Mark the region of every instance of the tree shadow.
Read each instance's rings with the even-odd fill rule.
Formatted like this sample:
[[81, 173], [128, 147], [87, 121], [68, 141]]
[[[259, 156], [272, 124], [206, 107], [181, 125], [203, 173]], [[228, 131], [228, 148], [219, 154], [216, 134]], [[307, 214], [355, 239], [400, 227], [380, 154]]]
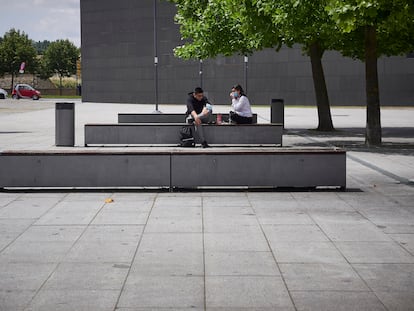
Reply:
[[312, 129], [286, 129], [284, 135], [301, 136], [307, 138], [308, 143], [295, 143], [294, 146], [315, 147], [333, 146], [346, 149], [352, 151], [371, 152], [375, 153], [388, 154], [414, 155], [414, 127], [384, 127], [382, 130], [382, 134], [383, 142], [381, 146], [373, 146], [369, 147], [365, 145], [365, 128], [338, 128], [332, 132], [325, 132]]

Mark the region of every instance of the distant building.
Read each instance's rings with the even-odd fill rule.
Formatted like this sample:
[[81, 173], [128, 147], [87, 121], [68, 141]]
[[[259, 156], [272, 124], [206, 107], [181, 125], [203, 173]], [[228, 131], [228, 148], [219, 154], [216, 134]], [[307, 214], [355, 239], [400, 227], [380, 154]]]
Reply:
[[[249, 97], [254, 104], [269, 104], [272, 98], [283, 98], [288, 105], [314, 105], [315, 101], [310, 60], [303, 55], [299, 46], [292, 49], [284, 48], [278, 52], [270, 49], [254, 53], [245, 64], [244, 56], [222, 57], [206, 60], [201, 64], [197, 61], [183, 61], [173, 56], [173, 48], [181, 44], [179, 28], [174, 22], [175, 7], [171, 2], [157, 0], [157, 38], [156, 42], [158, 61], [158, 100], [159, 104], [172, 103], [184, 103], [186, 94], [201, 84], [214, 104], [229, 104], [228, 94], [232, 85], [239, 83], [246, 87]], [[82, 94], [84, 102], [155, 103], [154, 28], [154, 0], [120, 0], [81, 0], [82, 64]], [[326, 52], [323, 61], [331, 104], [336, 105], [365, 105], [365, 92], [364, 63], [342, 57], [338, 52]], [[381, 58], [378, 63], [381, 100], [381, 105], [414, 105], [414, 58], [402, 57]]]

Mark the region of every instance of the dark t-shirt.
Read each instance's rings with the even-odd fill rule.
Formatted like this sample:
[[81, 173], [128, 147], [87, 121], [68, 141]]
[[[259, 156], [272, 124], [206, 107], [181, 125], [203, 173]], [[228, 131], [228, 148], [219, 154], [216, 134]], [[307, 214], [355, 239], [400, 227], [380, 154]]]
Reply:
[[187, 99], [187, 110], [186, 115], [190, 115], [192, 111], [194, 111], [198, 114], [200, 114], [208, 102], [208, 99], [205, 97], [203, 97], [201, 101], [199, 101], [195, 98], [194, 97], [192, 93], [191, 93]]

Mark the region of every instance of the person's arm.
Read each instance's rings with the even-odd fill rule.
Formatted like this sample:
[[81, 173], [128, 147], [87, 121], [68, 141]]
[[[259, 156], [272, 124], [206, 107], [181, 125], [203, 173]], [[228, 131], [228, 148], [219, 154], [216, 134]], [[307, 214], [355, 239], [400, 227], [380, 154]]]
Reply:
[[202, 123], [196, 112], [194, 108], [193, 101], [191, 97], [189, 97], [187, 101], [187, 107], [188, 111], [192, 117], [196, 125], [200, 125]]
[[235, 111], [244, 114], [242, 115], [247, 115], [251, 114], [251, 110], [250, 103], [247, 97], [243, 95], [237, 102], [235, 99], [234, 103], [234, 107]]

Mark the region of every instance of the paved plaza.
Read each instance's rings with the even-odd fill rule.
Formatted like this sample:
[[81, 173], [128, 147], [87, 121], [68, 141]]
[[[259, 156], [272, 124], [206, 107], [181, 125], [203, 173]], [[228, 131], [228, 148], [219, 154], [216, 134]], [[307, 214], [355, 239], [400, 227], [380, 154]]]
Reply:
[[[20, 190], [10, 189], [0, 192], [0, 310], [90, 311], [187, 310], [359, 310], [414, 310], [414, 108], [383, 108], [384, 147], [369, 149], [364, 147], [365, 110], [361, 107], [333, 108], [332, 113], [337, 132], [328, 134], [311, 131], [318, 125], [316, 108], [287, 107], [285, 111], [286, 132], [282, 144], [287, 147], [314, 146], [339, 146], [347, 149], [347, 190], [325, 189], [313, 191], [282, 189], [278, 191], [208, 190], [180, 192], [122, 189], [80, 190]], [[0, 100], [0, 150], [48, 150], [83, 149], [83, 124], [104, 122], [117, 123], [117, 112], [153, 112], [152, 105], [120, 105], [76, 102], [76, 146], [72, 148], [55, 147], [54, 116], [54, 101], [43, 99], [37, 102], [26, 100]], [[260, 122], [270, 122], [269, 106], [252, 107]], [[159, 106], [163, 112], [184, 112], [184, 106]], [[215, 112], [227, 112], [229, 107], [217, 106]]]

